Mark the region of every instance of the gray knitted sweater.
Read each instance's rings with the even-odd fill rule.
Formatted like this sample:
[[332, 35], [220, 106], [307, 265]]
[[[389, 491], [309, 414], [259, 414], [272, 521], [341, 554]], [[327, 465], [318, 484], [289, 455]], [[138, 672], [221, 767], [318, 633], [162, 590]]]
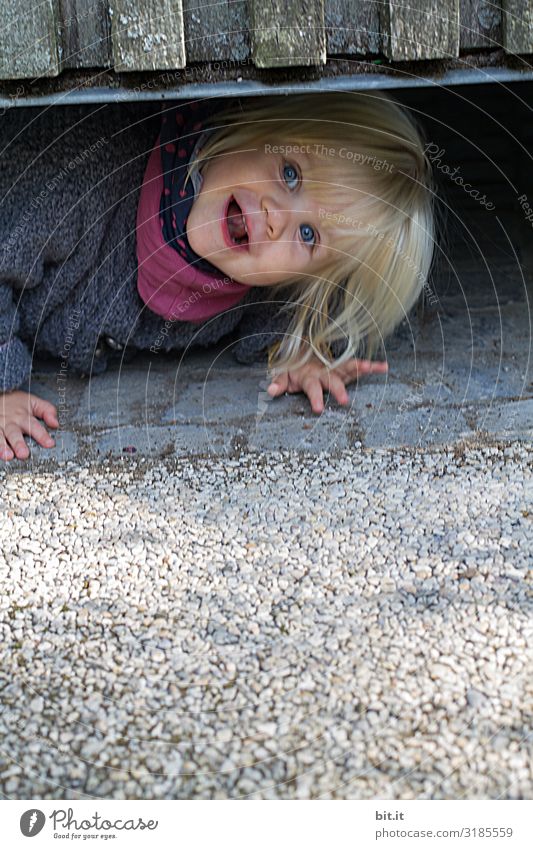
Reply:
[[84, 374], [97, 374], [106, 369], [116, 343], [129, 349], [159, 352], [213, 344], [233, 332], [233, 354], [239, 362], [247, 363], [266, 358], [266, 349], [286, 331], [291, 316], [278, 316], [279, 303], [269, 301], [268, 289], [253, 287], [235, 307], [199, 324], [185, 321], [170, 322], [150, 311], [137, 293], [135, 235], [137, 204], [147, 162], [161, 121], [151, 104], [142, 106], [57, 107], [42, 109], [12, 109], [0, 120], [0, 392], [27, 386], [34, 354], [44, 354], [61, 359], [62, 367]]

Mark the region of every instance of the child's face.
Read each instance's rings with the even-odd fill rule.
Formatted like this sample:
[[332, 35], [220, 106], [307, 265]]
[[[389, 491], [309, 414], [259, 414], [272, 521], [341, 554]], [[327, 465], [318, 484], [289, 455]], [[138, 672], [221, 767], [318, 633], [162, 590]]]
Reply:
[[318, 274], [328, 254], [329, 237], [323, 225], [323, 207], [305, 188], [306, 171], [309, 167], [311, 155], [299, 152], [288, 157], [259, 150], [217, 156], [204, 164], [202, 171], [203, 185], [190, 210], [187, 222], [187, 237], [193, 250], [235, 281], [251, 286], [267, 286], [282, 282], [295, 274]]

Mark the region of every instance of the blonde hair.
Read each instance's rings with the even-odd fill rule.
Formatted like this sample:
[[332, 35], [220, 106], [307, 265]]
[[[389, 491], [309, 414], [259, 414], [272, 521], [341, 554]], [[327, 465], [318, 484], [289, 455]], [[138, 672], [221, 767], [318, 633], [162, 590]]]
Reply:
[[[432, 262], [434, 243], [433, 200], [435, 193], [430, 163], [425, 153], [422, 132], [410, 114], [383, 92], [359, 91], [255, 98], [243, 108], [216, 113], [218, 128], [206, 142], [196, 162], [228, 152], [264, 146], [269, 140], [277, 145], [304, 145], [315, 155], [304, 175], [305, 189], [324, 205], [321, 225], [331, 233], [331, 247], [318, 277], [298, 276], [268, 287], [271, 301], [280, 303], [280, 311], [295, 313], [271, 364], [277, 373], [301, 366], [315, 353], [325, 365], [334, 368], [352, 357], [372, 358], [384, 340], [406, 316], [424, 289]], [[341, 343], [345, 350], [336, 360], [330, 347]]]

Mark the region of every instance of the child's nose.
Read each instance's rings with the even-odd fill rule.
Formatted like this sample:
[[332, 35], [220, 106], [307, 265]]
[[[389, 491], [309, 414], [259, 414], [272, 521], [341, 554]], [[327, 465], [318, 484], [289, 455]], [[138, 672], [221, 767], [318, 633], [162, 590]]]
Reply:
[[266, 221], [267, 237], [270, 239], [278, 239], [283, 235], [287, 222], [288, 210], [283, 207], [281, 203], [277, 202], [275, 198], [271, 197], [263, 199], [263, 209], [266, 214]]

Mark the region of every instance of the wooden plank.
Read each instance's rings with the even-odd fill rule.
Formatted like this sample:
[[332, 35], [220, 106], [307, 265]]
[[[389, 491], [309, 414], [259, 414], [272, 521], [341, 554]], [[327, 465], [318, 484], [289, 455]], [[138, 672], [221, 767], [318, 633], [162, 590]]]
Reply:
[[529, 0], [503, 0], [502, 4], [503, 14], [503, 47], [507, 52], [518, 53], [533, 53], [533, 2]]
[[58, 51], [55, 14], [56, 6], [54, 0], [44, 0], [36, 4], [31, 0], [2, 0], [0, 32], [0, 79], [14, 79], [57, 76], [59, 72]]
[[58, 27], [60, 40], [61, 70], [69, 68], [98, 67], [110, 67], [112, 63], [110, 33], [111, 27], [107, 0], [58, 0], [59, 13], [58, 18]]
[[115, 71], [154, 70], [184, 68], [186, 63], [185, 54], [182, 3], [180, 0], [123, 0], [109, 0], [113, 56]]
[[211, 5], [206, 5], [206, 0], [183, 0], [183, 8], [185, 31], [185, 44], [188, 63], [214, 61], [227, 59], [237, 61], [247, 59], [250, 54], [250, 42], [248, 22], [247, 0], [212, 0]]
[[289, 4], [282, 0], [250, 0], [250, 22], [253, 63], [260, 68], [267, 68], [285, 66], [304, 66], [326, 64], [326, 45], [324, 21], [324, 0], [295, 0]]
[[474, 48], [501, 48], [502, 38], [502, 13], [499, 4], [490, 0], [460, 0], [460, 50], [468, 50]]
[[405, 0], [401, 2], [384, 0], [380, 10], [381, 28], [383, 40], [383, 51], [388, 58], [399, 61], [457, 57], [459, 53], [459, 0]]
[[381, 49], [380, 23], [379, 12], [380, 3], [376, 0], [360, 0], [356, 2], [352, 0], [325, 0], [325, 23], [328, 55], [360, 54], [379, 53]]

